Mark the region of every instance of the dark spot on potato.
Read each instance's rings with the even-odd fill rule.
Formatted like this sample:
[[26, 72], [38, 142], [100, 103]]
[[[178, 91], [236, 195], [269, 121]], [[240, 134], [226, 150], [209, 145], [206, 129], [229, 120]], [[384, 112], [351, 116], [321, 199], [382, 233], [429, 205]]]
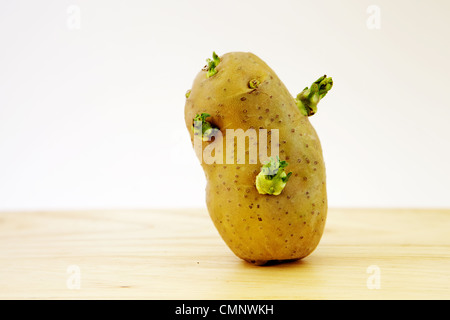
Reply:
[[262, 221], [262, 218], [260, 217], [257, 218], [259, 219], [257, 220]]
[[246, 97], [240, 97], [242, 98], [239, 100], [244, 101], [246, 100]]
[[270, 110], [269, 109], [265, 109], [265, 111], [267, 114]]
[[294, 133], [295, 131], [294, 127], [293, 129], [292, 127], [291, 132]]

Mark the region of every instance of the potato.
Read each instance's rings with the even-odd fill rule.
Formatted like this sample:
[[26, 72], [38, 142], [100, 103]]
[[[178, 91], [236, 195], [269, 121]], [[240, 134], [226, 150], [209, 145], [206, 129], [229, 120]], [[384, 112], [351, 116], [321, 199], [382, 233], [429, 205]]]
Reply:
[[[231, 52], [219, 57], [214, 54], [207, 66], [198, 73], [190, 90], [186, 95], [185, 114], [186, 125], [207, 179], [206, 202], [210, 216], [219, 233], [230, 249], [239, 257], [258, 266], [271, 261], [290, 261], [306, 257], [316, 248], [322, 236], [327, 216], [326, 174], [320, 141], [308, 118], [317, 111], [317, 102], [331, 89], [332, 79], [324, 76], [293, 98], [273, 70], [253, 53]], [[247, 136], [244, 144], [242, 132]], [[278, 150], [278, 155], [270, 154]], [[235, 140], [233, 134], [239, 136]]]

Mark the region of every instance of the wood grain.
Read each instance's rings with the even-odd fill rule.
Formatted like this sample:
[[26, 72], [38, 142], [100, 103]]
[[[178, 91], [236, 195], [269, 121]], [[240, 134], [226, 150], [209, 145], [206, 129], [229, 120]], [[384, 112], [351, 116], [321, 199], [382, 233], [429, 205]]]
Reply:
[[[323, 239], [313, 254], [298, 262], [261, 267], [251, 265], [236, 258], [220, 238], [205, 209], [190, 210], [128, 210], [41, 212], [0, 212], [0, 299], [450, 299], [450, 210], [368, 209], [330, 209]], [[374, 278], [369, 265], [379, 269], [379, 289], [369, 289], [367, 282]], [[70, 265], [79, 268], [80, 289], [74, 289], [71, 281]]]

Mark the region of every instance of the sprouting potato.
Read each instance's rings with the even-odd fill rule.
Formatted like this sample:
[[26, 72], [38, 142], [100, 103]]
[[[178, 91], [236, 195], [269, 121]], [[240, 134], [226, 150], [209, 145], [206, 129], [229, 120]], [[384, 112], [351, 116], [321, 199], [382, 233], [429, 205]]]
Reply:
[[[316, 112], [318, 103], [332, 87], [332, 79], [324, 75], [294, 98], [270, 67], [253, 53], [233, 52], [219, 57], [215, 53], [204, 69], [199, 72], [186, 96], [185, 121], [205, 173], [207, 181], [206, 192], [206, 203], [212, 221], [229, 248], [239, 257], [254, 264], [261, 265], [269, 261], [290, 261], [307, 257], [317, 246], [323, 233], [327, 214], [326, 174], [320, 141], [308, 118]], [[246, 142], [240, 146], [232, 134], [240, 130], [246, 134]], [[215, 160], [211, 162], [205, 159], [205, 153]], [[266, 133], [266, 140], [261, 140], [261, 133]], [[270, 153], [279, 150], [277, 155]]]

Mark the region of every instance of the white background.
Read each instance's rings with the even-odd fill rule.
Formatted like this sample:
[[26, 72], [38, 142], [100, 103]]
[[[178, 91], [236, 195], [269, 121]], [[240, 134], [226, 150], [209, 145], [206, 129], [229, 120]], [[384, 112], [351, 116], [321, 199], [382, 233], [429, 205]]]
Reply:
[[[110, 208], [204, 207], [205, 178], [192, 149], [184, 123], [184, 94], [214, 49], [219, 55], [231, 51], [251, 51], [268, 62], [294, 96], [323, 73], [332, 76], [336, 85], [321, 103], [317, 114], [310, 118], [322, 141], [328, 176], [329, 203], [331, 207], [450, 207], [450, 154], [449, 150], [450, 130], [450, 71], [449, 18], [450, 2], [446, 1], [326, 0], [318, 1], [110, 1], [1, 1], [0, 7], [0, 210], [24, 210]], [[381, 15], [380, 29], [368, 29], [367, 22], [372, 13], [366, 11], [370, 5], [379, 6]]]

